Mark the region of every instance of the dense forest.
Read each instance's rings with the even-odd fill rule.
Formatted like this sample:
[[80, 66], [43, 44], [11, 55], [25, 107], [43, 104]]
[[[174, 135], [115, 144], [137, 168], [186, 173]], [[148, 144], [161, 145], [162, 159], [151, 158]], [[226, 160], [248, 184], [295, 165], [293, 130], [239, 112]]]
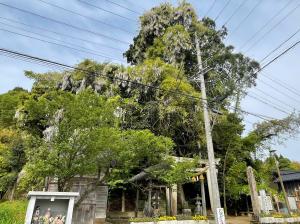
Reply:
[[[255, 169], [259, 188], [271, 189], [273, 162], [271, 158], [266, 158], [274, 142], [282, 142], [287, 138], [297, 134], [300, 123], [299, 114], [292, 114], [281, 120], [263, 120], [255, 125], [252, 131], [245, 134], [243, 120], [245, 113], [240, 107], [240, 102], [250, 88], [254, 86], [258, 75], [259, 63], [240, 53], [235, 53], [233, 46], [227, 46], [223, 43], [227, 33], [226, 27], [217, 29], [214, 21], [206, 17], [199, 20], [191, 4], [183, 2], [177, 7], [167, 4], [163, 4], [144, 13], [140, 18], [140, 31], [124, 54], [128, 62], [128, 66], [109, 63], [101, 63], [87, 59], [76, 65], [76, 69], [39, 74], [32, 71], [26, 71], [24, 75], [35, 81], [30, 92], [19, 87], [0, 95], [0, 197], [18, 197], [29, 190], [40, 190], [44, 188], [46, 178], [57, 178], [59, 191], [67, 191], [72, 185], [72, 179], [79, 175], [98, 175], [98, 184], [107, 183], [112, 188], [122, 187], [132, 176], [149, 167], [164, 164], [164, 169], [154, 170], [153, 175], [168, 185], [176, 183], [181, 184], [189, 181], [191, 169], [197, 166], [197, 159], [207, 159], [205, 134], [199, 84], [195, 79], [199, 72], [205, 72], [205, 77], [211, 120], [215, 157], [221, 160], [218, 169], [219, 186], [224, 203], [230, 205], [243, 194], [248, 194], [246, 167], [250, 165]], [[200, 43], [205, 71], [198, 71], [196, 54], [195, 37]], [[300, 165], [281, 156], [277, 158], [282, 169], [299, 169]], [[195, 162], [177, 164], [172, 161], [171, 156], [195, 158]]]

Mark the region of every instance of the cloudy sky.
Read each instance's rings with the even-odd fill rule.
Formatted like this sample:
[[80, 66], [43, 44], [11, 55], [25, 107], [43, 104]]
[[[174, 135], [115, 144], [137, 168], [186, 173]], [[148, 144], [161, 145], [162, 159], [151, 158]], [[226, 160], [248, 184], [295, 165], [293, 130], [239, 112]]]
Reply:
[[[143, 12], [165, 1], [157, 0], [63, 0], [2, 0], [0, 4], [0, 47], [72, 65], [78, 63], [85, 58], [91, 58], [98, 61], [111, 61], [117, 63], [126, 63], [121, 53], [126, 50], [139, 29], [138, 18]], [[226, 24], [229, 34], [225, 43], [235, 46], [236, 52], [241, 52], [265, 64], [282, 51], [300, 40], [300, 0], [190, 0], [200, 17], [208, 16], [216, 20], [218, 27]], [[251, 95], [242, 100], [242, 109], [253, 113], [275, 118], [283, 118], [293, 111], [300, 109], [300, 92], [298, 91], [300, 82], [299, 69], [300, 44], [265, 69], [259, 76], [256, 87], [250, 90]], [[36, 72], [42, 72], [49, 71], [49, 68], [17, 60], [0, 55], [0, 93], [3, 93], [17, 86], [30, 89], [32, 82], [24, 76], [24, 70], [32, 70]], [[274, 145], [279, 152], [293, 160], [300, 160], [299, 152], [300, 136], [288, 140], [282, 145]], [[246, 131], [251, 131], [252, 124], [262, 120], [254, 116], [245, 115]], [[281, 47], [264, 60], [262, 59], [278, 47]], [[178, 1], [168, 1], [176, 5]]]

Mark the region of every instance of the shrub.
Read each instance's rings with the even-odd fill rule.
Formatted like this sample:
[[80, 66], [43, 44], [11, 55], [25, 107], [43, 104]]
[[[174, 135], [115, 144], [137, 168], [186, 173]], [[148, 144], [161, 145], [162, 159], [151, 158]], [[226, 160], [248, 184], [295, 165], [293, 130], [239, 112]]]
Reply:
[[197, 221], [202, 220], [207, 220], [207, 217], [205, 216], [197, 215], [193, 217], [193, 220]]
[[159, 217], [158, 221], [167, 221], [176, 220], [176, 217], [174, 216], [162, 216], [160, 217]]
[[0, 203], [0, 224], [24, 224], [25, 220], [25, 218], [27, 203], [26, 201], [13, 201], [11, 202], [7, 201], [3, 201], [1, 202]]
[[131, 222], [155, 222], [159, 219], [156, 218], [144, 217], [142, 218], [132, 218], [128, 220]]

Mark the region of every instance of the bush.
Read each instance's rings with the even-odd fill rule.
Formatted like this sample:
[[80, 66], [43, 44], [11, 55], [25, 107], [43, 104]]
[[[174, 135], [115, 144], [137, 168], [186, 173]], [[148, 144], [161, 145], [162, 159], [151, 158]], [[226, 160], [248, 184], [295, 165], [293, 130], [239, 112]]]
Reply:
[[197, 221], [204, 220], [208, 220], [206, 216], [197, 215], [193, 217], [193, 220]]
[[5, 201], [0, 201], [0, 224], [24, 224], [27, 205], [27, 201], [11, 201], [13, 202]]
[[128, 220], [131, 222], [155, 222], [159, 219], [155, 218], [147, 217], [144, 217], [140, 218], [132, 218]]

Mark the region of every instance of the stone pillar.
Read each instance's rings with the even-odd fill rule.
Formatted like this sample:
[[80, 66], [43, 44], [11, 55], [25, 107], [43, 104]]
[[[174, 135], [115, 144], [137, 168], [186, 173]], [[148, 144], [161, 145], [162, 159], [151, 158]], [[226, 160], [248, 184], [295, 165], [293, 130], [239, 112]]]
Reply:
[[200, 180], [201, 194], [202, 202], [202, 206], [203, 210], [202, 208], [203, 214], [205, 216], [207, 216], [206, 200], [205, 191], [204, 181], [204, 177], [202, 173], [200, 176]]
[[247, 166], [247, 175], [248, 181], [251, 197], [252, 206], [254, 215], [257, 218], [259, 216], [260, 212], [259, 198], [258, 197], [257, 189], [255, 177], [253, 172], [253, 168], [249, 166], [248, 168]]
[[171, 198], [171, 212], [172, 210], [171, 214], [172, 216], [176, 216], [177, 214], [177, 184], [173, 184], [175, 185], [172, 185], [171, 190], [172, 191]]

